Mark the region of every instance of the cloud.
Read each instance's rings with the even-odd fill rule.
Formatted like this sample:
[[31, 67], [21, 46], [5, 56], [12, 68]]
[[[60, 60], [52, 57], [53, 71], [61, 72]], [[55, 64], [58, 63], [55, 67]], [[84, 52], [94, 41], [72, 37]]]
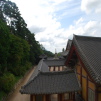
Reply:
[[[97, 21], [91, 20], [87, 22], [86, 23], [85, 19], [81, 18], [76, 21], [75, 22], [73, 26], [72, 24], [69, 28], [69, 30], [68, 28], [66, 32], [69, 33], [67, 32], [71, 33], [69, 37], [71, 38], [72, 34], [73, 33], [79, 35], [93, 36], [97, 36], [100, 37], [101, 35], [100, 36], [101, 28], [101, 21]], [[64, 36], [65, 36], [65, 35], [64, 34]]]
[[97, 13], [101, 13], [101, 0], [82, 0], [81, 5], [81, 9], [87, 13], [93, 12]]
[[[65, 48], [68, 40], [73, 38], [73, 34], [81, 35], [100, 36], [101, 28], [101, 1], [99, 0], [75, 0], [77, 1], [73, 0], [28, 0], [30, 1], [24, 0], [13, 0], [11, 1], [16, 1], [17, 5], [18, 5], [22, 15], [26, 22], [28, 26], [28, 27], [32, 33], [35, 33], [35, 36], [36, 40], [40, 42], [41, 45], [42, 43], [44, 47], [48, 50], [55, 52], [55, 48], [58, 52], [62, 51], [63, 48]], [[23, 2], [25, 3], [22, 3]], [[87, 13], [84, 13], [85, 12]]]
[[41, 27], [39, 27], [34, 25], [30, 27], [29, 30], [33, 33], [37, 34], [37, 33], [45, 31], [45, 28]]

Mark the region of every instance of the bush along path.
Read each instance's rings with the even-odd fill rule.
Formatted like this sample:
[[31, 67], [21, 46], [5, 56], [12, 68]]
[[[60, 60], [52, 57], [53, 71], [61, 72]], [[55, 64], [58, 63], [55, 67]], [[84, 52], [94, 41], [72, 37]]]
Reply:
[[34, 70], [36, 66], [35, 66], [27, 72], [24, 77], [25, 78], [22, 78], [18, 84], [16, 84], [18, 85], [14, 87], [17, 88], [10, 94], [9, 95], [6, 99], [2, 100], [5, 101], [30, 101], [30, 96], [25, 94], [24, 95], [19, 92], [19, 90], [22, 88], [20, 87], [27, 83], [28, 80], [34, 71]]

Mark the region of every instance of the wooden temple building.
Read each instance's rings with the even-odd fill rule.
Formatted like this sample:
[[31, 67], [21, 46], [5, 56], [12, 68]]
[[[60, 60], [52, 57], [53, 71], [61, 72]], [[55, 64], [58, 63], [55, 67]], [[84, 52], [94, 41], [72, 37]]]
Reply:
[[79, 80], [81, 87], [81, 91], [77, 93], [82, 97], [83, 101], [101, 101], [101, 36], [100, 38], [98, 37], [94, 37], [82, 36], [74, 35], [71, 47], [69, 51], [69, 53], [66, 60], [65, 65], [72, 69], [74, 69]]
[[61, 53], [64, 58], [58, 59], [42, 59], [39, 63], [37, 67], [30, 78], [27, 84], [22, 87], [20, 91], [23, 94], [30, 94], [30, 101], [101, 101], [101, 38], [97, 37], [82, 36], [74, 35], [73, 40], [69, 40], [67, 44], [65, 52]]
[[74, 71], [75, 70], [67, 69], [69, 70], [65, 70], [66, 67], [64, 66], [65, 60], [66, 59], [62, 59], [50, 60], [42, 59], [39, 63], [37, 67], [32, 75], [29, 80], [27, 84], [22, 87], [20, 91], [23, 94], [30, 94], [30, 101], [75, 101], [75, 92], [80, 91], [80, 89], [81, 89], [76, 75]]

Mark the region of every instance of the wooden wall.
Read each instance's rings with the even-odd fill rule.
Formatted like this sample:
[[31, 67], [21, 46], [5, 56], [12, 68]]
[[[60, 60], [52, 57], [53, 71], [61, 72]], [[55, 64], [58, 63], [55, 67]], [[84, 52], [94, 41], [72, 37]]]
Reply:
[[[46, 94], [44, 95], [45, 94], [41, 95], [30, 95], [30, 101], [74, 101], [74, 93], [72, 92], [73, 93], [69, 93], [55, 94]], [[66, 97], [66, 95], [67, 95], [67, 96]]]
[[[85, 101], [88, 101], [88, 90], [89, 88], [95, 92], [96, 86], [90, 78], [87, 73], [84, 67], [81, 67], [83, 66], [79, 63], [81, 62], [78, 62], [75, 67], [76, 67], [76, 71], [78, 79], [80, 82], [82, 90], [83, 91], [79, 92], [81, 94]], [[95, 101], [96, 101], [96, 100], [95, 99]], [[100, 99], [100, 101], [101, 101], [101, 100]]]

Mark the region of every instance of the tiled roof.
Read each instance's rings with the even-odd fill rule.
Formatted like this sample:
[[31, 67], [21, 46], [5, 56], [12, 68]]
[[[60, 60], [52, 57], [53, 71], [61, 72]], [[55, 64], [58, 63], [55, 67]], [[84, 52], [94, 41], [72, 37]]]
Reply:
[[61, 52], [62, 57], [63, 56], [67, 56], [67, 55], [69, 51], [63, 51], [65, 52]]
[[66, 50], [69, 50], [71, 46], [72, 42], [73, 41], [69, 39], [67, 43]]
[[49, 66], [64, 66], [65, 60], [66, 59], [54, 59], [52, 60], [44, 60], [45, 63]]
[[101, 84], [101, 37], [90, 37], [80, 36], [74, 35], [73, 43], [76, 48], [76, 49], [78, 52], [78, 53], [80, 56], [87, 70], [96, 83]]
[[32, 81], [28, 83], [24, 86], [22, 88], [20, 91], [22, 94], [48, 94], [61, 93], [72, 92], [80, 90], [80, 86], [77, 79], [76, 74], [75, 75], [74, 71], [63, 71], [61, 72], [42, 72], [38, 73], [38, 74], [35, 78], [31, 80]]
[[47, 57], [47, 60], [53, 60], [55, 58], [53, 57]]
[[49, 68], [48, 65], [43, 62], [44, 59], [40, 60], [40, 62], [38, 64], [38, 65], [33, 73], [28, 81], [28, 83], [37, 76], [40, 71], [43, 72], [49, 72]]

